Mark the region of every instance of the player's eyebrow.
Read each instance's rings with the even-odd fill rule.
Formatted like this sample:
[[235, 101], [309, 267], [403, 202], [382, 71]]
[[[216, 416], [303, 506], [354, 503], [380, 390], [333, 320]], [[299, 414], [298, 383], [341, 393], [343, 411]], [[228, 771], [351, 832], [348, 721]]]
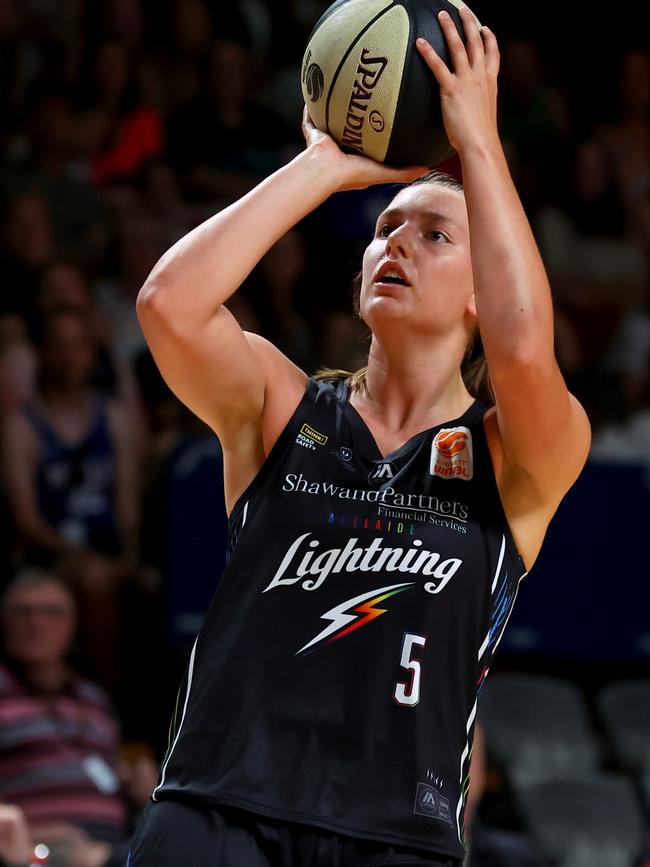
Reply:
[[[426, 209], [414, 209], [418, 215], [437, 223], [445, 223], [452, 227], [458, 227], [456, 221], [446, 214]], [[389, 208], [378, 215], [377, 224], [382, 220], [391, 219], [403, 219], [405, 212], [402, 208]]]

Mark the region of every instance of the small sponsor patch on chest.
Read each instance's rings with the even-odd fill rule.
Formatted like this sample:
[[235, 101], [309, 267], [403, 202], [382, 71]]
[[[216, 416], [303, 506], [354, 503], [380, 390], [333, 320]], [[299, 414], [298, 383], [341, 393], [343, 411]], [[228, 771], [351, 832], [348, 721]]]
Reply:
[[305, 423], [302, 426], [300, 433], [304, 436], [312, 440], [320, 445], [325, 445], [328, 440], [328, 436], [324, 435], [313, 428], [309, 425]]
[[465, 426], [442, 429], [433, 437], [430, 466], [430, 475], [437, 476], [447, 479], [460, 479], [468, 481], [473, 478], [473, 452], [471, 431]]
[[326, 444], [329, 438], [329, 437], [317, 431], [305, 422], [301, 428], [296, 438], [295, 443], [311, 450], [316, 451], [316, 445], [322, 446]]

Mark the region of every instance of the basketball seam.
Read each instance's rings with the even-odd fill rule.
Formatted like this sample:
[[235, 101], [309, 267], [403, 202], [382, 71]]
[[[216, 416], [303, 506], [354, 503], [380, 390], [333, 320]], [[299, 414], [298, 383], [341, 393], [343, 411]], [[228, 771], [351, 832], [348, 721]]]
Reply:
[[[405, 62], [395, 109], [394, 126], [399, 128], [408, 111], [406, 100], [402, 100], [402, 95], [412, 87], [415, 71], [413, 64]], [[402, 5], [408, 13], [411, 26], [409, 36], [409, 44], [406, 58], [413, 52], [417, 52], [415, 45], [417, 35], [414, 19], [408, 6], [404, 0], [395, 0], [394, 5]], [[459, 8], [453, 0], [442, 0], [443, 3], [449, 7], [448, 13], [452, 18], [464, 42], [466, 41], [462, 31], [462, 22], [459, 12]], [[440, 132], [447, 144], [446, 150], [440, 152], [435, 165], [439, 165], [455, 153], [455, 149], [449, 143], [444, 125]], [[391, 137], [386, 153], [385, 162], [391, 165], [393, 160], [400, 159], [399, 149], [400, 145], [395, 143]], [[448, 68], [452, 69], [452, 61], [447, 47], [443, 44], [442, 51], [438, 52]], [[418, 161], [427, 162], [427, 157], [423, 152], [417, 155]], [[439, 90], [435, 88], [439, 111], [441, 111]], [[426, 62], [421, 58], [422, 65], [426, 68]], [[398, 155], [394, 156], [397, 149]]]
[[321, 26], [347, 2], [347, 0], [337, 0], [337, 2], [333, 3], [323, 14], [318, 20], [314, 26], [308, 38], [307, 42], [308, 46], [314, 36]]
[[380, 18], [397, 4], [394, 2], [389, 6], [384, 8], [358, 33], [355, 39], [344, 54], [334, 74], [328, 93], [325, 111], [325, 122], [327, 134], [330, 134], [329, 115], [331, 98], [339, 75], [346, 61], [359, 41], [369, 28], [373, 26]]
[[[407, 5], [402, 2], [397, 2], [392, 5], [403, 6], [409, 19], [409, 29], [408, 44], [405, 55], [404, 69], [402, 71], [402, 77], [400, 78], [399, 89], [395, 103], [395, 116], [393, 119], [393, 126], [398, 128], [400, 115], [404, 113], [404, 109], [400, 110], [402, 103], [402, 95], [411, 81], [412, 76], [411, 63], [406, 62], [414, 48], [415, 40], [417, 38], [413, 24], [413, 19]], [[391, 135], [386, 152], [385, 160], [389, 163], [391, 150], [395, 150]]]

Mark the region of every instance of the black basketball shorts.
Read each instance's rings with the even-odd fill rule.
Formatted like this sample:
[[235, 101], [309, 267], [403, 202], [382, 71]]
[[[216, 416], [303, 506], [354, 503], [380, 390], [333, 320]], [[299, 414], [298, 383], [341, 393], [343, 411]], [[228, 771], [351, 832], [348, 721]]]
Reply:
[[460, 867], [462, 862], [454, 858], [436, 858], [426, 853], [376, 842], [355, 839], [306, 825], [285, 823], [229, 807], [207, 808], [176, 801], [165, 800], [148, 804], [138, 824], [125, 867], [399, 867]]

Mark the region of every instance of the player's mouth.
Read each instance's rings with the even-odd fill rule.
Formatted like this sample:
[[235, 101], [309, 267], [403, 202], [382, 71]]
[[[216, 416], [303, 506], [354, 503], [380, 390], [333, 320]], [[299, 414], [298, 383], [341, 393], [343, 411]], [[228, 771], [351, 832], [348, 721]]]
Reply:
[[373, 282], [377, 285], [396, 286], [409, 286], [411, 285], [403, 269], [396, 262], [386, 262], [378, 269]]

